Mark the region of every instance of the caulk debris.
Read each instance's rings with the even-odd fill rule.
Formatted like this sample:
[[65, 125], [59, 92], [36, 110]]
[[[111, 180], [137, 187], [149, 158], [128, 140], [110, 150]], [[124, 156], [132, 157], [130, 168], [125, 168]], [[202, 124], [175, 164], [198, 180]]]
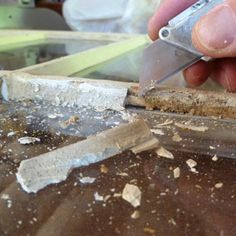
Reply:
[[136, 208], [137, 207], [141, 205], [141, 196], [142, 194], [140, 190], [136, 185], [130, 184], [126, 184], [124, 189], [123, 190], [122, 194], [122, 198], [128, 202], [134, 207]]
[[27, 137], [22, 137], [18, 139], [18, 142], [23, 145], [32, 144], [42, 141], [38, 138], [34, 137], [30, 137], [26, 136]]
[[167, 150], [163, 147], [161, 147], [156, 150], [157, 155], [161, 156], [162, 157], [169, 158], [167, 159], [172, 159], [173, 161], [174, 157], [173, 154]]
[[16, 175], [17, 179], [21, 186], [26, 192], [31, 193], [31, 192], [35, 193], [47, 186], [47, 185], [60, 182], [65, 180], [72, 169], [101, 161], [118, 154], [139, 144], [148, 140], [153, 137], [148, 126], [146, 124], [142, 119], [138, 119], [130, 123], [121, 125], [117, 127], [107, 130], [96, 135], [92, 136], [87, 139], [52, 151], [21, 162]]

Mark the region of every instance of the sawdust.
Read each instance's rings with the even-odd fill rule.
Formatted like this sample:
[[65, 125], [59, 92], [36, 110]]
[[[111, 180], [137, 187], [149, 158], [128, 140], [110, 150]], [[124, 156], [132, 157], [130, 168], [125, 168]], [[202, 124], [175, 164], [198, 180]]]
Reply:
[[152, 234], [152, 235], [156, 233], [156, 230], [152, 228], [148, 227], [145, 227], [144, 229], [144, 233]]
[[100, 167], [100, 172], [106, 174], [107, 174], [109, 170], [106, 166], [107, 165], [101, 164]]

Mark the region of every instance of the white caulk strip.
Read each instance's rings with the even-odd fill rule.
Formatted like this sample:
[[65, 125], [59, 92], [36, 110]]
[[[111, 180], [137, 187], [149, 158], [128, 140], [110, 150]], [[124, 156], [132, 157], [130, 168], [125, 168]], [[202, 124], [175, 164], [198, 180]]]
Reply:
[[16, 175], [19, 183], [24, 190], [29, 193], [33, 192], [35, 193], [46, 186], [54, 183], [58, 183], [65, 180], [72, 169], [77, 167], [84, 166], [104, 160], [120, 153], [152, 138], [153, 136], [145, 122], [141, 119], [137, 119], [127, 124], [124, 124], [112, 129], [103, 132], [97, 135], [89, 137], [88, 139], [58, 149], [35, 157], [33, 158], [22, 161], [19, 167]]
[[58, 105], [71, 107], [75, 106], [82, 107], [94, 108], [95, 110], [102, 111], [109, 109], [119, 111], [124, 110], [125, 101], [128, 89], [123, 85], [121, 85], [117, 82], [112, 83], [104, 81], [84, 80], [83, 81], [70, 79], [72, 80], [60, 79], [61, 80], [52, 79], [44, 79], [31, 75], [32, 76], [22, 73], [17, 74], [10, 74], [2, 77], [2, 97], [6, 100], [15, 100], [19, 101], [27, 99], [48, 101], [57, 106]]

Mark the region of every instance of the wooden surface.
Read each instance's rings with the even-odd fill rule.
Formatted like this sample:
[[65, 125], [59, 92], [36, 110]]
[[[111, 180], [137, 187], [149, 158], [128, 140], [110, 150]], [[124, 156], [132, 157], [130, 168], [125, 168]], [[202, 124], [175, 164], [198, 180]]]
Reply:
[[[74, 170], [65, 182], [50, 186], [36, 194], [26, 194], [16, 182], [15, 172], [21, 161], [64, 145], [75, 142], [97, 132], [106, 129], [123, 120], [120, 114], [109, 111], [105, 113], [94, 113], [88, 110], [60, 109], [47, 104], [24, 103], [1, 103], [0, 108], [1, 127], [0, 192], [0, 235], [130, 235], [235, 235], [236, 207], [236, 182], [235, 167], [236, 163], [235, 126], [232, 120], [218, 120], [169, 114], [139, 110], [131, 110], [147, 120], [151, 128], [160, 130], [166, 135], [157, 135], [162, 145], [174, 154], [174, 160], [159, 157], [154, 151], [146, 152], [135, 155], [128, 151], [103, 162]], [[127, 183], [134, 184], [139, 187], [142, 193], [141, 206], [135, 209], [127, 202], [121, 198], [120, 194]], [[186, 122], [190, 125], [209, 127], [206, 132], [195, 132], [178, 128], [174, 122]], [[25, 135], [38, 137], [43, 141], [38, 144], [25, 146], [18, 143], [17, 139]], [[61, 124], [72, 115], [80, 117], [78, 122], [63, 129]], [[78, 180], [82, 175], [97, 178], [93, 184], [83, 184]], [[190, 158], [197, 162], [196, 169], [198, 173], [192, 173], [185, 161]], [[180, 178], [176, 179], [173, 176], [173, 171], [176, 167], [180, 167]], [[175, 143], [172, 138], [176, 131], [183, 140]], [[95, 192], [104, 197], [106, 201], [96, 201], [94, 197]], [[137, 220], [131, 217], [136, 209], [140, 215]], [[15, 135], [8, 137], [11, 131], [18, 131]], [[212, 158], [216, 153], [218, 160], [213, 162]], [[55, 118], [48, 118], [53, 114], [60, 114]], [[216, 188], [220, 183], [224, 184], [220, 188]]]

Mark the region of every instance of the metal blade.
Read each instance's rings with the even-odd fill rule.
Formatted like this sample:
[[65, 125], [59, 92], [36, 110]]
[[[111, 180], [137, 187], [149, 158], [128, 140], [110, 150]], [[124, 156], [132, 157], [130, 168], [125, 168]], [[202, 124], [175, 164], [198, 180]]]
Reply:
[[138, 94], [143, 95], [150, 89], [184, 69], [201, 59], [201, 56], [195, 54], [181, 48], [181, 49], [164, 41], [159, 39], [152, 44], [144, 50], [143, 60], [143, 64], [140, 75], [139, 88], [140, 90]]

